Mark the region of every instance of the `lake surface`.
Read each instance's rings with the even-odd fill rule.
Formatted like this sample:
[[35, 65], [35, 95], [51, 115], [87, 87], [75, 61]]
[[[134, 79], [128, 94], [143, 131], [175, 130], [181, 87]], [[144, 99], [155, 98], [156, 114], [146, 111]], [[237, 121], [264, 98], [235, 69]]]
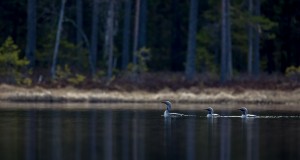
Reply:
[[143, 104], [96, 104], [74, 105], [54, 104], [49, 106], [36, 104], [17, 105], [12, 104], [0, 107], [0, 160], [24, 159], [63, 160], [70, 159], [74, 160], [85, 159], [95, 160], [100, 159], [109, 160], [116, 159], [120, 160], [169, 159], [222, 159], [226, 160], [283, 159], [300, 159], [300, 109], [296, 106], [249, 106], [249, 113], [258, 115], [261, 117], [244, 119], [235, 116], [239, 115], [238, 106], [216, 105], [215, 112], [228, 117], [206, 118], [205, 104], [185, 106], [179, 105], [173, 107], [174, 111], [192, 116], [166, 119], [162, 116], [164, 109], [160, 104], [147, 105]]

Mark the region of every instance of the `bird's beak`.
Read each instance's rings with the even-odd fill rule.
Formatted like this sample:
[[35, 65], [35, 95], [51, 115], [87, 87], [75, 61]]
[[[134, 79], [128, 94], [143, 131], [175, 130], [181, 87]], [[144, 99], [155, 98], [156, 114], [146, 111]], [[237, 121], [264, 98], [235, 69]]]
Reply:
[[240, 109], [236, 109], [242, 111], [242, 108], [238, 108]]
[[203, 109], [206, 110], [208, 111], [210, 109], [206, 108], [208, 109]]
[[165, 104], [167, 103], [163, 101], [161, 103]]

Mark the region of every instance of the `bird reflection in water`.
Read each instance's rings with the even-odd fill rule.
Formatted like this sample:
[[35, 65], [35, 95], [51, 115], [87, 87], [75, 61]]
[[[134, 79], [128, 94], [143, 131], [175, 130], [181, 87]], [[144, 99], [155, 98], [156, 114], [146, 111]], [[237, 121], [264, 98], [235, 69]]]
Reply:
[[179, 119], [170, 117], [165, 117], [164, 120], [164, 155], [164, 159], [178, 159], [179, 155], [181, 152], [178, 148], [180, 147], [179, 143], [180, 144], [182, 140], [183, 139], [179, 138], [178, 131], [175, 131], [179, 129], [178, 122]]
[[206, 142], [207, 144], [206, 148], [207, 150], [206, 155], [207, 153], [207, 159], [209, 160], [213, 159], [217, 159], [217, 154], [216, 148], [218, 140], [219, 140], [217, 136], [218, 136], [217, 132], [217, 130], [218, 132], [216, 123], [217, 125], [218, 118], [210, 117], [208, 117], [207, 120], [207, 138]]

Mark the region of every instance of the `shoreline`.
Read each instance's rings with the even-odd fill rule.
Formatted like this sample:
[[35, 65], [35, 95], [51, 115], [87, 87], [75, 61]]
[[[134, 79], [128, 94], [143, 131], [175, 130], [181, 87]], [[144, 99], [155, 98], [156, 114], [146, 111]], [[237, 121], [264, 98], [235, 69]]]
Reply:
[[264, 104], [300, 104], [300, 88], [291, 91], [275, 90], [258, 90], [249, 89], [239, 90], [227, 88], [205, 88], [198, 92], [193, 92], [189, 90], [183, 89], [176, 91], [171, 91], [167, 89], [155, 92], [139, 91], [126, 92], [124, 91], [111, 91], [96, 89], [89, 90], [77, 89], [69, 87], [60, 89], [47, 89], [38, 87], [30, 88], [25, 88], [6, 85], [0, 85], [0, 101], [5, 102], [24, 102], [33, 103], [37, 102], [50, 103], [156, 103], [163, 100], [170, 100], [175, 103], [241, 103]]

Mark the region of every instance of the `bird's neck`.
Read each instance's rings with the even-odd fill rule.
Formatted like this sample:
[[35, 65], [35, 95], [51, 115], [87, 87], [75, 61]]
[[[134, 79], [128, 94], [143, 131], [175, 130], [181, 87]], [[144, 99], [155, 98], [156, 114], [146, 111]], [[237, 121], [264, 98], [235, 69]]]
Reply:
[[167, 105], [167, 110], [170, 111], [171, 107], [172, 106]]
[[167, 110], [169, 109], [165, 110], [164, 115], [164, 117], [168, 117], [169, 115], [169, 110]]

